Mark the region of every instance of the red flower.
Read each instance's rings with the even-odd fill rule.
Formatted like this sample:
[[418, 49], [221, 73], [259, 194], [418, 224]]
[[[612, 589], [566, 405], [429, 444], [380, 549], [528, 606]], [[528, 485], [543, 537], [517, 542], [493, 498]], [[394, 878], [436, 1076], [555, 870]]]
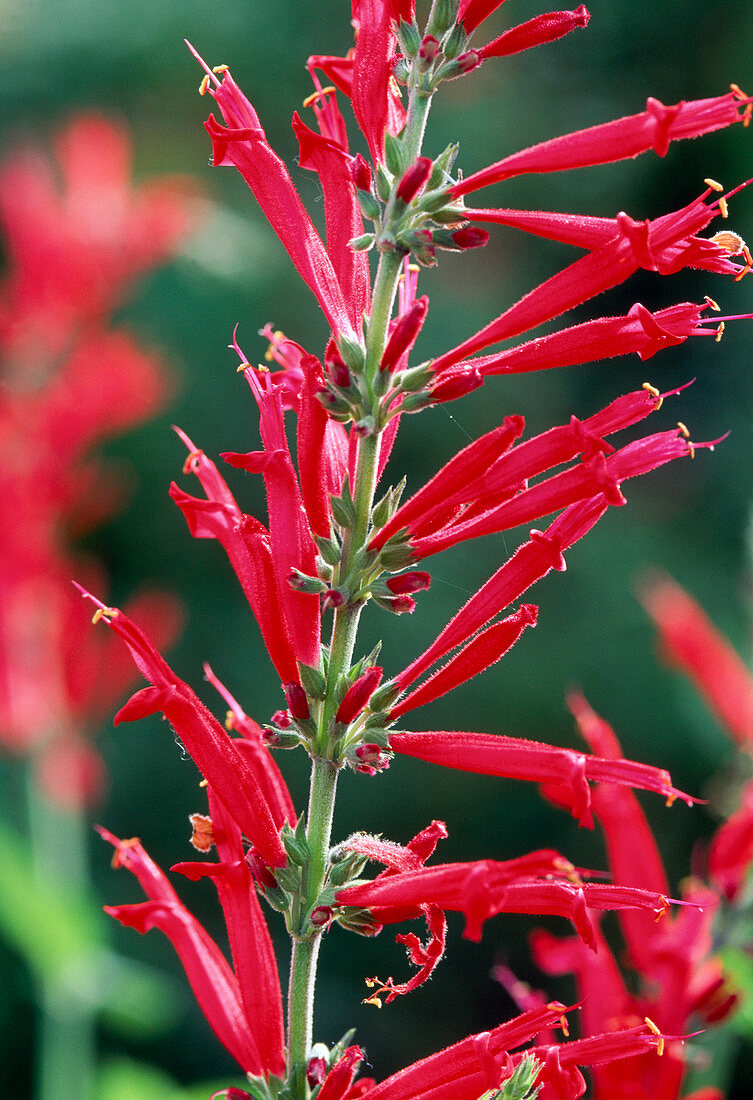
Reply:
[[120, 611], [106, 607], [84, 591], [99, 607], [100, 617], [126, 644], [136, 665], [152, 685], [137, 692], [115, 717], [115, 722], [129, 721], [162, 711], [200, 770], [219, 797], [227, 811], [270, 866], [283, 866], [287, 859], [272, 812], [253, 769], [253, 761], [238, 749], [236, 744], [185, 683], [179, 679], [137, 626]]
[[669, 577], [661, 576], [645, 584], [641, 590], [641, 600], [659, 628], [663, 656], [673, 665], [688, 675], [731, 738], [743, 749], [753, 749], [753, 677], [729, 643], [715, 628], [697, 602]]
[[[217, 1037], [247, 1073], [262, 1076], [284, 1072], [284, 1051], [282, 1043], [282, 1008], [276, 970], [269, 940], [253, 889], [244, 881], [243, 860], [213, 865], [195, 865], [215, 868], [214, 874], [226, 912], [237, 973], [230, 968], [216, 944], [185, 908], [164, 875], [148, 856], [137, 839], [121, 841], [100, 827], [100, 834], [116, 847], [115, 866], [125, 867], [136, 875], [149, 900], [143, 903], [105, 907], [105, 911], [122, 923], [144, 933], [155, 926], [167, 935], [179, 956], [198, 1002]], [[226, 856], [240, 844], [239, 835], [224, 832], [225, 821], [218, 831]]]

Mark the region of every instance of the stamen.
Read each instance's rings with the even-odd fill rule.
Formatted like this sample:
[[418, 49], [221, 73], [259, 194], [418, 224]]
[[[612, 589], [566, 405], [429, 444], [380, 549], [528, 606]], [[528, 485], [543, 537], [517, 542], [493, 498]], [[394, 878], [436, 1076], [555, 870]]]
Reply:
[[704, 183], [714, 191], [723, 192], [724, 189], [721, 183], [712, 178], [705, 178]]
[[197, 51], [187, 39], [183, 39], [189, 50], [204, 70], [206, 73], [210, 81], [214, 83], [216, 87], [220, 87], [220, 82], [204, 60]]
[[715, 342], [719, 343], [725, 330], [725, 322], [721, 321], [716, 331]]
[[664, 1051], [664, 1037], [656, 1024], [649, 1017], [644, 1017], [644, 1021], [646, 1025], [653, 1034], [656, 1035], [658, 1040], [657, 1045], [657, 1053], [660, 1057]]
[[205, 95], [209, 87], [210, 83], [210, 77], [206, 74], [202, 79], [198, 89], [200, 95], [203, 96]]
[[225, 64], [221, 64], [213, 67], [212, 71], [216, 74], [222, 74], [229, 71], [229, 66]]
[[208, 786], [208, 780], [206, 779], [202, 779], [199, 783], [199, 788], [204, 788]]
[[720, 312], [720, 307], [716, 301], [709, 296], [705, 296], [705, 300], [709, 308], [717, 312]]
[[196, 473], [201, 459], [204, 455], [203, 450], [199, 449], [190, 451], [182, 467], [182, 471], [186, 476], [190, 473]]
[[314, 103], [330, 94], [336, 93], [336, 88], [332, 84], [316, 90], [310, 94], [303, 100], [302, 104], [304, 108], [310, 106]]
[[719, 210], [723, 219], [728, 219], [728, 208], [727, 203], [725, 198], [720, 197], [718, 201]]
[[744, 277], [753, 269], [753, 265], [747, 262], [745, 267], [739, 274], [734, 277], [734, 281], [737, 282], [741, 281], [743, 277]]
[[235, 718], [234, 713], [231, 709], [226, 712], [225, 727], [229, 732], [235, 728]]
[[120, 614], [119, 610], [116, 608], [103, 606], [97, 608], [92, 617], [92, 624], [97, 624], [102, 618], [109, 622]]
[[238, 373], [243, 372], [248, 369], [251, 369], [251, 363], [244, 361], [237, 367], [236, 372]]
[[644, 382], [641, 387], [656, 399], [657, 403], [655, 407], [656, 411], [660, 409], [663, 403], [663, 398], [661, 395], [659, 390], [648, 382]]

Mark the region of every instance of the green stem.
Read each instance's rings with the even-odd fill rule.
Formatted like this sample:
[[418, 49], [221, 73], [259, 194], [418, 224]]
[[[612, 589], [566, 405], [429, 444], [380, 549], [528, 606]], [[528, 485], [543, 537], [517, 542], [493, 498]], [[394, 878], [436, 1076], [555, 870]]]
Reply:
[[[324, 885], [327, 870], [337, 782], [338, 766], [325, 757], [329, 727], [337, 706], [335, 688], [341, 675], [350, 669], [363, 603], [336, 608], [330, 648], [327, 693], [319, 714], [316, 754], [312, 762], [307, 834], [311, 855], [303, 886], [302, 912], [304, 916], [315, 903]], [[293, 941], [288, 1000], [288, 1075], [297, 1082], [301, 1098], [308, 1095], [304, 1074], [312, 1042], [314, 992], [321, 931], [317, 931], [307, 939]], [[355, 523], [345, 532], [339, 574], [342, 579], [348, 575], [357, 555], [366, 545], [377, 480], [381, 438], [378, 432], [360, 439], [352, 494], [355, 507]], [[381, 253], [375, 279], [366, 339], [365, 377], [369, 390], [373, 388], [387, 341], [390, 320], [399, 280], [403, 257], [398, 251]], [[414, 158], [420, 151], [432, 94], [414, 87], [411, 96], [404, 140], [409, 157]]]

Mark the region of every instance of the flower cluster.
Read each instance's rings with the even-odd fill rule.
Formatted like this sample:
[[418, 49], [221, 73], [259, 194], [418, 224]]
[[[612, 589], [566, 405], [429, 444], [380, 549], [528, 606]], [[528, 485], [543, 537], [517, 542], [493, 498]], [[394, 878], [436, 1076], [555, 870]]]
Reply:
[[[119, 648], [91, 634], [69, 580], [73, 573], [100, 587], [105, 583], [97, 564], [73, 559], [72, 539], [104, 521], [123, 499], [119, 477], [89, 454], [95, 444], [149, 418], [163, 402], [169, 385], [164, 365], [128, 332], [111, 326], [110, 315], [136, 279], [171, 256], [185, 233], [189, 218], [188, 196], [175, 179], [135, 186], [131, 183], [129, 139], [120, 127], [99, 116], [82, 115], [73, 120], [58, 137], [56, 167], [35, 147], [18, 149], [0, 169], [0, 210], [8, 261], [0, 289], [0, 353], [3, 377], [0, 392], [0, 459], [5, 474], [0, 513], [0, 745], [32, 759], [43, 790], [64, 807], [79, 808], [100, 796], [104, 775], [100, 759], [89, 737], [131, 683], [133, 671]], [[165, 596], [154, 593], [137, 598], [133, 607], [166, 645], [177, 628], [177, 606]]]
[[[331, 845], [337, 776], [345, 765], [366, 777], [386, 768], [396, 753], [467, 771], [538, 782], [585, 826], [632, 801], [634, 788], [689, 802], [663, 769], [623, 759], [613, 739], [591, 739], [592, 754], [476, 731], [407, 731], [396, 727], [404, 715], [464, 684], [502, 657], [537, 620], [538, 607], [518, 601], [543, 575], [565, 569], [565, 554], [611, 507], [625, 504], [624, 482], [712, 444], [692, 442], [684, 424], [644, 434], [634, 430], [671, 398], [647, 383], [591, 415], [526, 438], [524, 419], [513, 414], [461, 451], [404, 502], [404, 482], [378, 488], [403, 416], [461, 397], [497, 374], [548, 369], [636, 352], [643, 360], [694, 335], [721, 336], [724, 322], [713, 299], [653, 311], [638, 302], [625, 316], [601, 317], [496, 351], [486, 350], [555, 319], [644, 269], [668, 276], [689, 265], [738, 280], [752, 268], [748, 246], [730, 230], [703, 235], [714, 220], [727, 218], [729, 197], [713, 179], [683, 208], [649, 220], [468, 207], [468, 195], [517, 174], [581, 168], [652, 151], [663, 157], [673, 142], [749, 121], [752, 104], [737, 86], [715, 98], [666, 106], [650, 98], [644, 111], [517, 152], [464, 179], [454, 168], [457, 146], [430, 157], [422, 151], [431, 98], [444, 81], [464, 77], [486, 61], [560, 38], [589, 22], [585, 7], [541, 15], [480, 46], [474, 41], [501, 0], [437, 0], [421, 26], [412, 0], [352, 0], [355, 47], [344, 57], [311, 57], [313, 127], [294, 115], [301, 167], [316, 173], [324, 196], [325, 244], [251, 106], [224, 64], [207, 70], [199, 90], [212, 96], [223, 117], [207, 119], [213, 164], [238, 169], [324, 315], [329, 335], [319, 356], [267, 326], [269, 366], [254, 367], [233, 336], [238, 362], [259, 411], [261, 449], [221, 455], [228, 465], [263, 477], [267, 503], [265, 520], [243, 513], [216, 463], [186, 436], [185, 474], [197, 478], [202, 495], [170, 487], [194, 537], [219, 540], [239, 580], [281, 684], [280, 709], [260, 726], [208, 668], [207, 676], [229, 707], [224, 727], [162, 658], [144, 631], [129, 616], [96, 600], [96, 617], [122, 639], [148, 683], [118, 712], [117, 722], [162, 712], [195, 762], [207, 787], [209, 814], [193, 814], [193, 844], [204, 853], [215, 847], [218, 860], [177, 864], [174, 871], [215, 881], [228, 928], [232, 968], [137, 841], [113, 838], [116, 863], [135, 873], [149, 900], [108, 910], [141, 932], [157, 926], [172, 940], [210, 1025], [248, 1076], [248, 1091], [225, 1089], [225, 1096], [273, 1100], [509, 1100], [578, 1098], [585, 1090], [582, 1066], [638, 1085], [622, 1067], [655, 1063], [666, 1047], [672, 1073], [682, 1073], [683, 1014], [658, 1023], [648, 1012], [625, 1011], [618, 1027], [600, 1017], [582, 1040], [560, 1042], [554, 1028], [566, 1028], [566, 1006], [549, 1002], [415, 1064], [379, 1083], [356, 1076], [364, 1054], [348, 1035], [331, 1049], [313, 1042], [313, 994], [319, 947], [331, 923], [371, 936], [385, 924], [422, 917], [428, 935], [400, 934], [416, 974], [407, 981], [368, 979], [375, 1004], [409, 992], [429, 976], [445, 951], [447, 911], [463, 912], [466, 936], [478, 940], [485, 921], [501, 913], [554, 914], [572, 921], [583, 960], [607, 960], [597, 914], [614, 909], [630, 929], [658, 928], [644, 952], [709, 924], [697, 894], [673, 902], [664, 876], [624, 866], [608, 884], [552, 849], [504, 860], [429, 863], [447, 827], [436, 820], [405, 845], [360, 833]], [[584, 253], [452, 349], [415, 364], [410, 359], [430, 308], [418, 279], [445, 251], [481, 248], [497, 223], [570, 244]], [[358, 618], [367, 603], [397, 614], [411, 612], [432, 578], [419, 564], [449, 546], [540, 522], [420, 654], [385, 678], [379, 650], [356, 656]], [[286, 1020], [260, 898], [282, 914], [293, 945]], [[307, 812], [295, 808], [270, 750], [304, 748], [313, 763]], [[348, 99], [370, 157], [351, 153], [340, 97]], [[384, 868], [372, 879], [364, 874], [368, 860]], [[323, 619], [332, 613], [331, 635], [323, 642]]]

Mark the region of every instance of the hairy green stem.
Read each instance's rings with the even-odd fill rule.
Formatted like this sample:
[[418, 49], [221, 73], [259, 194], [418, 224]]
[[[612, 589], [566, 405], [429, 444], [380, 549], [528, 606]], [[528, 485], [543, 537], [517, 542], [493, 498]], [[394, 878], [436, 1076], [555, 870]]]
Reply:
[[[330, 648], [327, 693], [318, 715], [317, 752], [312, 763], [307, 832], [311, 856], [303, 883], [302, 914], [308, 913], [322, 890], [326, 877], [337, 783], [338, 767], [325, 756], [329, 726], [337, 708], [336, 687], [340, 678], [351, 667], [362, 603], [345, 605], [335, 610]], [[305, 1073], [312, 1041], [314, 992], [317, 962], [322, 933], [318, 930], [308, 938], [293, 941], [288, 1000], [288, 1074], [296, 1079], [302, 1100], [308, 1095]], [[357, 554], [366, 546], [377, 481], [381, 438], [378, 432], [360, 439], [352, 493], [355, 510], [354, 523], [344, 534], [339, 576], [343, 580], [352, 568]], [[399, 282], [403, 256], [398, 251], [381, 253], [375, 279], [366, 337], [365, 377], [368, 388], [372, 393], [387, 340], [390, 320]], [[432, 94], [414, 87], [411, 94], [404, 140], [407, 156], [414, 160], [420, 151]]]

